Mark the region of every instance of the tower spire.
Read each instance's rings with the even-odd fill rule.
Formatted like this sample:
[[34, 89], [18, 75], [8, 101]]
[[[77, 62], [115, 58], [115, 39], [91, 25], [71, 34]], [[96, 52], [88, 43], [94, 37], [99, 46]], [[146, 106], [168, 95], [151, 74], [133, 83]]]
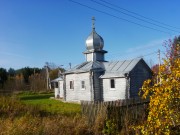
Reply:
[[107, 53], [107, 51], [103, 50], [104, 42], [103, 38], [99, 35], [96, 33], [95, 28], [95, 17], [92, 17], [92, 30], [90, 34], [86, 40], [86, 51], [84, 52], [86, 59], [86, 61], [101, 61], [99, 62], [105, 61], [104, 56], [105, 53]]
[[95, 30], [95, 17], [93, 15], [92, 20], [92, 29]]

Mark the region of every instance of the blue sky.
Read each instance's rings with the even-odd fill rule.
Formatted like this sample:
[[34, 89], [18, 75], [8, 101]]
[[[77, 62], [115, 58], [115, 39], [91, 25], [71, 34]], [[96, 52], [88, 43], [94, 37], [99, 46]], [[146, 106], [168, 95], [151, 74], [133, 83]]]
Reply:
[[[17, 69], [25, 66], [42, 68], [46, 62], [51, 62], [57, 65], [64, 65], [63, 68], [68, 68], [70, 62], [73, 66], [86, 60], [82, 53], [85, 49], [85, 41], [91, 31], [91, 19], [94, 15], [96, 19], [95, 25], [97, 33], [103, 37], [105, 44], [103, 49], [108, 51], [105, 57], [107, 61], [116, 60], [132, 59], [143, 55], [147, 63], [157, 63], [157, 54], [156, 52], [159, 48], [163, 53], [164, 49], [162, 45], [165, 40], [171, 39], [180, 34], [180, 12], [179, 10], [180, 0], [155, 0], [151, 1], [137, 0], [104, 0], [110, 3], [125, 9], [129, 11], [137, 13], [145, 17], [173, 26], [171, 27], [151, 21], [151, 24], [132, 17], [133, 16], [139, 17], [132, 13], [131, 16], [120, 13], [123, 12], [130, 14], [130, 12], [126, 12], [120, 8], [114, 7], [109, 8], [102, 6], [102, 1], [94, 0], [101, 3], [100, 5], [90, 0], [72, 0], [81, 4], [78, 4], [68, 0], [0, 0], [0, 67], [8, 69], [11, 67]], [[143, 27], [136, 24], [139, 24], [150, 28]], [[129, 21], [125, 21], [119, 18], [122, 18]], [[157, 30], [149, 29], [152, 28]], [[158, 30], [165, 32], [156, 31]]]

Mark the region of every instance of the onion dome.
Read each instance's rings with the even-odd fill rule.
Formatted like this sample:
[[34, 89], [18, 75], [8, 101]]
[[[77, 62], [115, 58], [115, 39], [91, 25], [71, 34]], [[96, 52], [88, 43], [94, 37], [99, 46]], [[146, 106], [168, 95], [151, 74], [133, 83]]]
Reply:
[[86, 41], [86, 47], [88, 51], [92, 50], [97, 51], [101, 51], [102, 50], [104, 45], [104, 41], [102, 37], [96, 33], [94, 25], [94, 21], [95, 19], [93, 16], [92, 21], [92, 32], [91, 33], [88, 37]]

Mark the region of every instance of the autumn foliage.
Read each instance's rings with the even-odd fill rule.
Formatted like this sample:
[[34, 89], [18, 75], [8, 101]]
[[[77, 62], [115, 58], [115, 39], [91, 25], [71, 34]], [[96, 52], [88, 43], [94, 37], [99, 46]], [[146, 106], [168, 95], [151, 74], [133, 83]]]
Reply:
[[142, 88], [143, 98], [148, 98], [150, 99], [149, 108], [148, 118], [147, 119], [142, 125], [136, 126], [137, 134], [141, 133], [147, 135], [151, 134], [155, 135], [164, 134], [168, 135], [171, 134], [180, 134], [180, 81], [180, 56], [179, 58], [180, 45], [178, 41], [174, 46], [174, 42], [169, 42], [169, 50], [166, 55], [167, 57], [159, 68], [160, 70], [157, 76], [158, 79], [149, 80], [145, 81], [143, 86]]

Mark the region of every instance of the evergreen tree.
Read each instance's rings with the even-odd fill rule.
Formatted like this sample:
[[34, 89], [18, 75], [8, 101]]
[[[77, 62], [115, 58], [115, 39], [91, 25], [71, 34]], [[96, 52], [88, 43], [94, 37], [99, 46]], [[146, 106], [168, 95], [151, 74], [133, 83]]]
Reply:
[[2, 89], [4, 87], [4, 83], [5, 83], [8, 77], [8, 75], [6, 69], [2, 68], [0, 68], [0, 82]]

